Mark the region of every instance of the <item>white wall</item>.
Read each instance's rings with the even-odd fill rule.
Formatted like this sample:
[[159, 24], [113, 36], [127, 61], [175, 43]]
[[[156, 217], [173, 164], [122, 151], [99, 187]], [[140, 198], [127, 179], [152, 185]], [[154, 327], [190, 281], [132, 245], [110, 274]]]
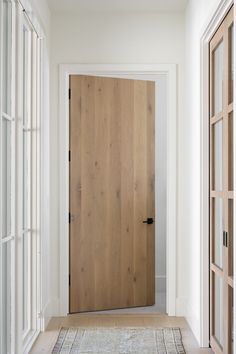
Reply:
[[46, 35], [48, 42], [50, 41], [50, 28], [51, 14], [49, 9], [47, 0], [39, 0], [41, 1], [35, 0], [30, 0], [31, 3], [37, 16], [40, 21], [42, 27]]
[[201, 269], [200, 260], [200, 108], [200, 39], [207, 22], [219, 3], [219, 0], [189, 0], [186, 12], [186, 24], [185, 28], [186, 38], [186, 56], [185, 61], [186, 65], [185, 108], [185, 114], [180, 117], [179, 124], [179, 202], [178, 207], [179, 213], [178, 217], [179, 221], [178, 233], [181, 239], [178, 250], [179, 260], [178, 275], [179, 279], [178, 283], [181, 284], [180, 295], [180, 305], [183, 309], [198, 341], [200, 342], [200, 273]]
[[[91, 14], [87, 13], [79, 15], [62, 15], [56, 14], [52, 16], [51, 59], [51, 170], [51, 236], [52, 248], [51, 261], [52, 277], [51, 281], [52, 293], [52, 298], [54, 306], [53, 313], [58, 314], [59, 281], [58, 277], [59, 263], [59, 215], [58, 211], [59, 201], [59, 169], [58, 164], [59, 158], [58, 153], [59, 149], [58, 132], [58, 98], [59, 84], [58, 80], [59, 64], [65, 63], [178, 63], [178, 116], [183, 117], [183, 82], [184, 60], [184, 15], [171, 13], [149, 13]], [[182, 287], [180, 281], [178, 288]]]

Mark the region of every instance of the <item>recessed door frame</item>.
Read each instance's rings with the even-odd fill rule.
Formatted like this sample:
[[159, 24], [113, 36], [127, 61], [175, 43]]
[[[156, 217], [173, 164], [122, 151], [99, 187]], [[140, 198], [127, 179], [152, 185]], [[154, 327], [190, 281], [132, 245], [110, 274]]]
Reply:
[[[210, 212], [209, 205], [209, 130], [209, 86], [210, 82], [209, 77], [209, 65], [210, 61], [209, 50], [209, 43], [216, 31], [227, 14], [229, 10], [234, 3], [234, 0], [221, 0], [217, 7], [212, 10], [212, 12], [203, 29], [201, 37], [201, 112], [201, 194], [201, 273], [200, 282], [201, 282], [200, 305], [200, 345], [203, 347], [208, 347], [210, 338], [209, 327], [209, 310], [210, 306], [209, 297], [209, 284], [210, 280], [209, 275], [209, 216]], [[234, 103], [236, 96], [236, 85], [235, 78], [236, 74], [234, 72]], [[236, 158], [235, 154], [236, 150], [236, 145], [234, 142], [234, 167], [236, 162]], [[235, 206], [236, 202], [234, 197], [234, 219], [235, 221], [236, 213]], [[234, 140], [236, 136], [236, 128], [234, 125]], [[236, 255], [236, 248], [234, 244], [234, 258]], [[236, 319], [236, 311], [234, 314], [234, 324]], [[234, 344], [234, 350], [236, 353], [236, 341]], [[234, 184], [236, 181], [236, 177], [234, 172]], [[234, 21], [236, 18], [236, 12], [234, 12]], [[234, 240], [236, 232], [235, 227], [234, 228]], [[234, 302], [236, 299], [236, 294], [234, 294]], [[236, 265], [234, 265], [235, 271], [236, 269]]]
[[59, 227], [60, 233], [60, 245], [59, 252], [60, 256], [59, 265], [59, 299], [58, 314], [65, 317], [69, 312], [69, 226], [68, 222], [69, 208], [69, 164], [68, 160], [69, 142], [69, 102], [68, 98], [69, 86], [69, 75], [92, 75], [119, 78], [139, 79], [157, 81], [158, 75], [166, 75], [167, 79], [167, 99], [168, 103], [167, 122], [167, 224], [167, 247], [166, 254], [167, 276], [167, 292], [166, 296], [167, 310], [168, 315], [172, 316], [176, 316], [176, 269], [177, 249], [176, 245], [177, 223], [176, 217], [177, 213], [177, 201], [176, 197], [177, 193], [177, 122], [177, 69], [175, 64], [124, 64], [120, 65], [116, 64], [62, 64], [60, 67], [60, 74], [59, 91], [60, 97], [59, 138], [59, 148], [60, 164], [59, 175], [60, 180], [59, 189], [59, 209], [60, 223]]

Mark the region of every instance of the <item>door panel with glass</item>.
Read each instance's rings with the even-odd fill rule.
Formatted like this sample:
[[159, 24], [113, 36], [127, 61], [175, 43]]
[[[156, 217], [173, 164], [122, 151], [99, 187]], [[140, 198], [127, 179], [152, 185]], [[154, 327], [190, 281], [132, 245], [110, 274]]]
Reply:
[[12, 103], [12, 91], [13, 83], [12, 74], [13, 70], [12, 59], [12, 54], [14, 47], [12, 40], [13, 31], [12, 24], [14, 5], [10, 1], [3, 0], [0, 4], [0, 12], [3, 18], [1, 30], [2, 50], [0, 61], [1, 65], [0, 85], [2, 89], [0, 103], [0, 222], [0, 293], [0, 329], [2, 328], [0, 335], [0, 353], [11, 354], [15, 352], [14, 343], [12, 336], [15, 321], [14, 304], [15, 297], [14, 292], [15, 289], [14, 284], [15, 277], [14, 264], [15, 238], [14, 221], [14, 209], [15, 195], [13, 165], [15, 161], [14, 154], [15, 127], [14, 112], [14, 107]]
[[210, 342], [214, 351], [218, 353], [233, 354], [233, 323], [232, 319], [233, 299], [233, 192], [234, 188], [233, 183], [233, 129], [234, 123], [233, 100], [233, 7], [229, 12], [219, 28], [210, 42], [210, 144]]
[[27, 12], [19, 1], [11, 0], [0, 0], [0, 131], [0, 315], [0, 353], [11, 354], [28, 353], [33, 341], [39, 333], [41, 321], [40, 278], [40, 176], [40, 109], [41, 45], [41, 41], [32, 24]]

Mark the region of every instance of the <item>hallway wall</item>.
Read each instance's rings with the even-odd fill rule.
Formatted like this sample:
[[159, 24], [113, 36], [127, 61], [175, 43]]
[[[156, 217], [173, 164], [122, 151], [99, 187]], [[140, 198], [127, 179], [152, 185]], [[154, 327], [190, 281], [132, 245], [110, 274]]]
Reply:
[[186, 52], [185, 61], [186, 65], [185, 78], [185, 99], [186, 103], [185, 108], [185, 113], [179, 121], [179, 195], [182, 196], [179, 200], [179, 224], [178, 233], [182, 235], [183, 241], [178, 251], [181, 259], [186, 260], [179, 264], [179, 273], [183, 275], [185, 285], [184, 292], [184, 297], [182, 301], [185, 306], [186, 315], [194, 333], [199, 343], [201, 342], [200, 323], [201, 318], [200, 297], [201, 292], [200, 275], [201, 270], [200, 257], [200, 248], [201, 244], [200, 235], [200, 149], [201, 138], [200, 133], [201, 102], [200, 97], [200, 64], [201, 53], [200, 42], [203, 31], [213, 12], [219, 4], [219, 0], [189, 0], [186, 12], [186, 22], [185, 26], [186, 40]]
[[[51, 175], [51, 240], [52, 244], [51, 263], [53, 277], [51, 283], [53, 310], [53, 314], [58, 315], [59, 281], [58, 275], [59, 263], [59, 199], [59, 158], [58, 123], [59, 117], [58, 113], [59, 77], [59, 64], [66, 63], [172, 63], [178, 64], [178, 117], [183, 116], [183, 110], [184, 34], [184, 14], [178, 13], [131, 13], [107, 14], [86, 13], [75, 15], [52, 14], [51, 83]], [[182, 277], [181, 272], [178, 281], [178, 296], [182, 299]], [[178, 244], [182, 242], [179, 235]]]

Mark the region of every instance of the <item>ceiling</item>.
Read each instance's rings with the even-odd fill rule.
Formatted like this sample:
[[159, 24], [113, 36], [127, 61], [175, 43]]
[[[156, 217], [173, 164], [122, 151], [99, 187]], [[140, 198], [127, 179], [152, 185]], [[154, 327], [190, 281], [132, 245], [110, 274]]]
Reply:
[[141, 12], [148, 11], [146, 12], [159, 11], [180, 11], [184, 10], [187, 2], [187, 0], [48, 0], [49, 5], [52, 12], [66, 13], [71, 14], [85, 12]]

